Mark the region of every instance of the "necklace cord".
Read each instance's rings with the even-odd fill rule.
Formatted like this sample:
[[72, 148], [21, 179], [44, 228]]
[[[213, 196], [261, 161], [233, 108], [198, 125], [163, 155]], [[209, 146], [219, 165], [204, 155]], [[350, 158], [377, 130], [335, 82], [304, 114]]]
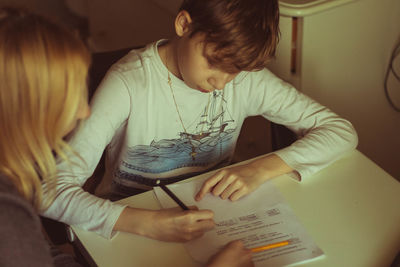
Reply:
[[[193, 162], [195, 159], [195, 157], [197, 153], [196, 151], [196, 147], [193, 143], [189, 134], [183, 122], [183, 120], [179, 110], [175, 96], [172, 85], [172, 81], [169, 69], [168, 68], [168, 55], [166, 52], [166, 65], [168, 77], [167, 81], [171, 92], [174, 104], [178, 115], [181, 125], [188, 140], [191, 146], [191, 153], [189, 154], [192, 158]], [[208, 111], [210, 103], [210, 95], [209, 93], [208, 102], [204, 116], [206, 120], [208, 116]], [[201, 131], [201, 136], [203, 133], [203, 128], [205, 123], [203, 121]]]

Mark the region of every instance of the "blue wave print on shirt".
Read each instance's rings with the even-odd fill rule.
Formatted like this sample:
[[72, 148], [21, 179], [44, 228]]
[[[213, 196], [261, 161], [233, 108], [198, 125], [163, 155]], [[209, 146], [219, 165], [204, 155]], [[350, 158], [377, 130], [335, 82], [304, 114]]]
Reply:
[[[198, 141], [191, 141], [184, 135], [177, 139], [154, 141], [148, 146], [142, 145], [136, 146], [128, 150], [122, 164], [121, 170], [131, 172], [134, 170], [147, 173], [160, 173], [184, 167], [207, 166], [214, 165], [223, 159], [230, 156], [233, 144], [232, 139], [235, 130], [230, 130], [221, 134], [216, 137], [208, 136]], [[195, 148], [195, 156], [192, 156], [193, 150], [193, 145]]]
[[144, 184], [152, 185], [155, 178], [147, 178], [145, 174], [158, 174], [176, 170], [183, 168], [189, 168], [184, 170], [175, 172], [178, 174], [172, 177], [163, 179], [173, 182], [216, 168], [222, 167], [228, 164], [236, 142], [236, 125], [226, 106], [226, 102], [223, 91], [214, 91], [209, 97], [209, 101], [205, 107], [194, 121], [193, 127], [191, 132], [177, 132], [178, 138], [172, 139], [164, 139], [157, 141], [153, 140], [149, 145], [139, 145], [129, 148], [123, 158], [121, 164], [115, 174], [116, 177], [120, 179], [120, 184], [124, 181], [133, 181]]

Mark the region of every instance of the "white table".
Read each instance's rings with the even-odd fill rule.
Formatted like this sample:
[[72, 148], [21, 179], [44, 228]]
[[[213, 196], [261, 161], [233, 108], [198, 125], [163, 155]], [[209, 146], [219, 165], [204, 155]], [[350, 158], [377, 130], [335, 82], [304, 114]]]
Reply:
[[[285, 175], [277, 178], [272, 181], [282, 193], [301, 222], [318, 245], [325, 253], [327, 257], [306, 264], [306, 266], [327, 266], [376, 267], [389, 266], [393, 259], [400, 249], [400, 183], [358, 151], [353, 151], [308, 179], [300, 183]], [[187, 267], [200, 265], [192, 260], [181, 244], [157, 241], [131, 234], [120, 232], [111, 240], [107, 240], [97, 234], [71, 227], [80, 243], [98, 266], [107, 266], [120, 267], [124, 266], [169, 267], [183, 266]], [[135, 207], [153, 209], [161, 208], [152, 191], [127, 198], [121, 201]], [[193, 178], [204, 176], [208, 173]]]

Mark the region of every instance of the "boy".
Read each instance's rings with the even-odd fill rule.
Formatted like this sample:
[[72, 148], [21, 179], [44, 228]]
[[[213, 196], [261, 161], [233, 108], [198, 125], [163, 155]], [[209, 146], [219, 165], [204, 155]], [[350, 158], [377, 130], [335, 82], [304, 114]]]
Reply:
[[261, 115], [273, 122], [285, 125], [299, 135], [299, 140], [288, 147], [265, 156], [248, 164], [219, 171], [203, 185], [196, 197], [199, 201], [208, 191], [224, 199], [236, 200], [253, 191], [265, 181], [281, 174], [293, 172], [300, 179], [304, 179], [330, 163], [344, 153], [357, 145], [357, 134], [350, 123], [296, 90], [263, 67], [274, 55], [279, 33], [278, 25], [279, 19], [278, 4], [276, 0], [188, 0], [183, 2], [175, 21], [176, 36], [170, 40], [161, 40], [139, 50], [133, 50], [111, 68], [99, 87], [92, 102], [92, 115], [72, 138], [70, 144], [84, 160], [88, 167], [60, 165], [62, 183], [58, 189], [59, 194], [45, 215], [110, 237], [112, 230], [126, 231], [162, 240], [181, 241], [196, 238], [213, 226], [212, 211], [186, 211], [168, 210], [154, 211], [133, 209], [98, 198], [83, 191], [80, 187], [93, 172], [104, 150], [107, 145], [106, 172], [97, 194], [110, 193], [129, 196], [134, 188], [148, 189], [155, 185], [158, 178], [164, 183], [175, 182], [197, 174], [228, 165], [233, 153], [243, 120], [248, 116]]

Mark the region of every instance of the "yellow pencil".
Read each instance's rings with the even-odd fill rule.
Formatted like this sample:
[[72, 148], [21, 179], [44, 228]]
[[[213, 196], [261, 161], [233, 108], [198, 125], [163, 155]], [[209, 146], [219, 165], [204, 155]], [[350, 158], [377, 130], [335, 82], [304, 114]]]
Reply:
[[285, 241], [283, 241], [266, 245], [258, 247], [251, 248], [252, 252], [254, 252], [254, 253], [263, 251], [268, 250], [270, 249], [284, 246], [289, 245], [289, 241], [287, 240]]

